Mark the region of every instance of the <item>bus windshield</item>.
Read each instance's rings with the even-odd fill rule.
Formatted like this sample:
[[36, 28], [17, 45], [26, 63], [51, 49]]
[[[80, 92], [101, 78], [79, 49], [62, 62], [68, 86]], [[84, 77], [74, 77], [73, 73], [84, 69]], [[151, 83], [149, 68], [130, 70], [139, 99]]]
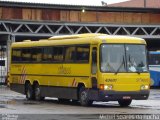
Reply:
[[103, 44], [101, 47], [101, 71], [104, 72], [112, 72], [116, 73], [121, 72], [148, 72], [148, 69], [146, 59], [146, 50], [145, 45], [140, 45], [122, 44]]

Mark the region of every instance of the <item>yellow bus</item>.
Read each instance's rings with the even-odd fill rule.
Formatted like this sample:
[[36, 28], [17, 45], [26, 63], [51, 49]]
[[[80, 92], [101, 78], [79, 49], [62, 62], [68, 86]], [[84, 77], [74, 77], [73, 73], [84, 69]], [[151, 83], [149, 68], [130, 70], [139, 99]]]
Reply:
[[27, 99], [32, 100], [40, 100], [46, 97], [55, 97], [62, 101], [63, 100], [78, 100], [82, 106], [86, 106], [90, 105], [95, 101], [118, 101], [119, 105], [124, 107], [130, 105], [133, 99], [138, 100], [143, 100], [147, 99], [149, 95], [150, 83], [150, 76], [148, 70], [146, 55], [146, 43], [143, 39], [139, 38], [122, 36], [114, 36], [103, 34], [76, 34], [78, 35], [73, 35], [55, 36], [48, 39], [43, 39], [38, 41], [34, 41], [26, 40], [22, 42], [16, 42], [11, 45], [11, 54], [10, 77], [10, 89], [25, 94]]

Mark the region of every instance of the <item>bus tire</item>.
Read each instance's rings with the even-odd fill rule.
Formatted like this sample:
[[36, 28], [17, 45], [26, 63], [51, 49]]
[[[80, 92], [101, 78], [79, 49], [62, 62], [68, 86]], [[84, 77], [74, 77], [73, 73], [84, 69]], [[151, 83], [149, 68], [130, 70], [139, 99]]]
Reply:
[[131, 99], [129, 100], [118, 100], [119, 105], [122, 107], [127, 107], [131, 104], [132, 100]]
[[84, 88], [86, 87], [82, 86], [79, 91], [79, 100], [81, 105], [84, 106], [88, 106], [92, 105], [93, 101], [89, 100], [88, 97], [88, 91]]
[[38, 83], [36, 85], [35, 83], [34, 90], [35, 100], [38, 101], [46, 99], [44, 98], [46, 97], [42, 97], [41, 94], [41, 90]]
[[26, 96], [27, 100], [33, 100], [34, 99], [33, 90], [33, 89], [30, 83], [27, 83], [26, 88]]

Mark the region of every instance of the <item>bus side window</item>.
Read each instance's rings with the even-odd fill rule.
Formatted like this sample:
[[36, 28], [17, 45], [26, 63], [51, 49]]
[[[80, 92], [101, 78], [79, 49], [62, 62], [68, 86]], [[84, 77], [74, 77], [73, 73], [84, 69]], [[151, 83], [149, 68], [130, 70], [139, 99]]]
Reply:
[[53, 62], [63, 62], [64, 58], [64, 53], [63, 55], [64, 49], [64, 47], [60, 46], [56, 47], [53, 47]]
[[20, 62], [21, 60], [21, 56], [22, 50], [18, 49], [13, 49], [12, 52], [12, 60], [11, 58], [12, 62]]
[[29, 62], [31, 59], [31, 50], [28, 48], [24, 48], [26, 49], [20, 49], [22, 50], [21, 57], [22, 61], [25, 62]]
[[92, 50], [92, 74], [96, 74], [97, 70], [97, 48], [95, 46]]
[[41, 62], [42, 60], [42, 49], [40, 48], [32, 48], [31, 51], [32, 49], [31, 61], [34, 62]]
[[76, 46], [76, 62], [81, 63], [88, 63], [89, 61], [89, 52], [90, 50], [89, 45], [84, 45], [82, 46], [81, 44], [80, 46]]
[[74, 62], [75, 56], [75, 49], [76, 51], [75, 46], [67, 46], [69, 47], [65, 47], [65, 62]]
[[53, 51], [53, 47], [44, 47], [43, 50], [42, 61], [45, 62], [51, 62], [53, 59], [53, 55], [52, 57]]

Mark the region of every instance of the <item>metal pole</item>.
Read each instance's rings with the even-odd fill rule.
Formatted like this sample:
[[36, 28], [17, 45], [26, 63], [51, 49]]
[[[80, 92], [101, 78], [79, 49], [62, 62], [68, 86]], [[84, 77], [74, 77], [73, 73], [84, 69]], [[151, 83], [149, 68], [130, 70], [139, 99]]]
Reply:
[[144, 8], [146, 8], [146, 2], [148, 1], [144, 0]]
[[8, 35], [7, 44], [7, 74], [9, 71], [9, 66], [10, 68], [9, 64], [10, 66], [10, 61], [11, 57], [10, 59], [11, 52], [10, 50], [11, 46], [11, 43], [15, 42], [15, 36], [11, 35]]

